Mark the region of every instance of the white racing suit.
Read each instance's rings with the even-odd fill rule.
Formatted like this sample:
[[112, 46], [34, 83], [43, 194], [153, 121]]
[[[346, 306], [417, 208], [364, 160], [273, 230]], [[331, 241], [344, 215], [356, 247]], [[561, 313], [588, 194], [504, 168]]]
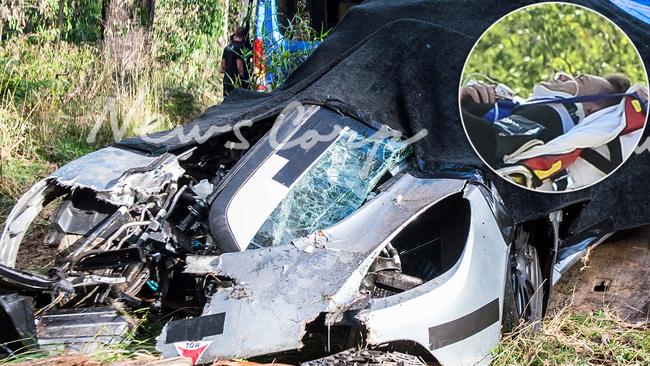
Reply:
[[[562, 135], [542, 145], [534, 146], [527, 150], [519, 151], [504, 157], [504, 163], [514, 165], [518, 164], [523, 165], [530, 169], [543, 184], [535, 189], [549, 191], [580, 188], [596, 183], [619, 167], [630, 155], [638, 145], [646, 119], [646, 112], [642, 101], [630, 96], [624, 98], [619, 104], [599, 110], [587, 116], [577, 125]], [[559, 173], [565, 173], [569, 184], [562, 189], [558, 189], [553, 184]], [[644, 86], [637, 84], [628, 89], [627, 93], [637, 92]]]

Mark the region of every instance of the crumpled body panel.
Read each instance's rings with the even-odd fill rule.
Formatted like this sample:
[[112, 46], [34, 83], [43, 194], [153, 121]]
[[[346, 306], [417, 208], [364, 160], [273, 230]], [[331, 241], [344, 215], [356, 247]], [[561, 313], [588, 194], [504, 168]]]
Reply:
[[55, 180], [59, 185], [72, 188], [89, 188], [96, 192], [97, 198], [116, 205], [124, 205], [133, 204], [136, 195], [159, 191], [164, 184], [181, 176], [184, 172], [174, 155], [166, 154], [159, 156], [149, 156], [110, 146], [84, 156], [60, 168], [48, 177]]
[[[406, 174], [390, 187], [340, 223], [306, 238], [298, 239], [287, 245], [235, 253], [227, 253], [208, 261], [204, 257], [198, 261], [188, 258], [187, 272], [210, 273], [231, 278], [236, 284], [230, 288], [218, 290], [206, 305], [203, 315], [224, 313], [223, 332], [190, 341], [211, 341], [210, 345], [202, 357], [202, 361], [238, 357], [247, 357], [300, 348], [306, 325], [324, 312], [334, 318], [360, 300], [358, 291], [362, 280], [377, 254], [398, 230], [416, 217], [418, 213], [442, 199], [463, 189], [466, 181], [445, 179], [437, 180], [418, 179]], [[167, 357], [176, 355], [174, 345], [166, 340], [175, 338], [167, 325], [158, 339], [157, 348]]]

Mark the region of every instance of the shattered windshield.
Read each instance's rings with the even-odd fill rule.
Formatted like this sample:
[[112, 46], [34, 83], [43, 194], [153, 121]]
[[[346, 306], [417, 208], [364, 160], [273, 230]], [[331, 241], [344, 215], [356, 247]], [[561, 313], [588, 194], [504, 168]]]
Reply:
[[346, 217], [361, 206], [375, 186], [386, 173], [405, 159], [411, 152], [410, 146], [393, 138], [377, 139], [370, 138], [364, 133], [345, 127], [334, 143], [295, 184], [284, 199], [266, 220], [254, 237], [248, 248], [266, 247], [286, 243], [296, 238], [305, 236], [333, 225]]

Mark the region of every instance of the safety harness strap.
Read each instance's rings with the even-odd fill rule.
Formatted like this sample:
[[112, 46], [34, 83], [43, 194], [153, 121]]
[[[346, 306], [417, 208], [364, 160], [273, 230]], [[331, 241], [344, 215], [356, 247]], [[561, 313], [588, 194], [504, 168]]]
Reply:
[[570, 104], [592, 102], [615, 98], [632, 97], [636, 99], [639, 99], [636, 92], [630, 93], [609, 93], [593, 95], [581, 96], [567, 98], [561, 97], [556, 97], [540, 98], [528, 101], [522, 104], [510, 99], [502, 99], [496, 102], [493, 108], [485, 114], [484, 119], [493, 122], [511, 115], [516, 107], [523, 105], [531, 106], [532, 105], [559, 104]]
[[544, 155], [529, 159], [523, 162], [524, 166], [528, 167], [536, 176], [538, 179], [542, 180], [557, 176], [561, 173], [579, 157], [604, 173], [608, 174], [612, 172], [623, 163], [623, 152], [620, 136], [637, 131], [644, 127], [646, 118], [647, 106], [640, 101], [637, 96], [629, 96], [625, 98], [625, 107], [624, 116], [626, 124], [622, 132], [613, 140], [607, 144], [610, 156], [609, 160], [592, 148], [578, 149], [568, 153], [557, 155]]
[[620, 139], [618, 137], [606, 145], [610, 153], [610, 159], [608, 159], [593, 149], [584, 149], [581, 158], [606, 174], [608, 174], [615, 170], [623, 162], [622, 153], [622, 149]]
[[631, 93], [606, 93], [593, 95], [579, 96], [567, 98], [561, 97], [555, 97], [541, 98], [535, 99], [525, 103], [527, 105], [547, 104], [560, 103], [579, 103], [592, 102], [615, 98], [630, 97], [634, 96], [638, 98], [636, 91]]

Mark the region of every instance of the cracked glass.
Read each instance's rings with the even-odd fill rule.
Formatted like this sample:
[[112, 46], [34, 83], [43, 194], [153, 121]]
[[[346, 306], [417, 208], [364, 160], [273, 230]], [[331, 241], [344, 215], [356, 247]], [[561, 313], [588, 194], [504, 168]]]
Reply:
[[250, 244], [249, 249], [272, 246], [287, 243], [296, 238], [303, 237], [333, 225], [348, 216], [362, 205], [377, 184], [387, 172], [401, 163], [412, 152], [409, 145], [394, 138], [377, 139], [349, 128], [344, 128], [334, 143], [298, 181], [290, 190], [287, 196], [275, 209], [258, 231]]

